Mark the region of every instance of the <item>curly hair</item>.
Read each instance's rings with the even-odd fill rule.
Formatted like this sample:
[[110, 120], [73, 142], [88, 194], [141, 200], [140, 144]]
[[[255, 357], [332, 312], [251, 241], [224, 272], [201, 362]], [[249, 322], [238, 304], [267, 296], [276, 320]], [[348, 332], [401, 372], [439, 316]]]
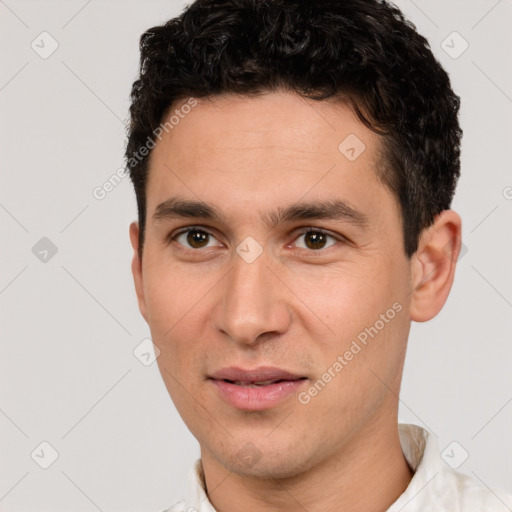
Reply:
[[[139, 221], [139, 251], [142, 256], [146, 215], [146, 185], [150, 152], [147, 148], [168, 110], [179, 100], [231, 93], [252, 96], [279, 90], [295, 92], [306, 98], [319, 101], [331, 98], [351, 105], [361, 122], [382, 137], [382, 167], [378, 176], [400, 203], [405, 254], [409, 257], [416, 252], [422, 230], [432, 224], [436, 215], [450, 206], [460, 172], [460, 144], [462, 133], [458, 120], [460, 99], [452, 90], [449, 76], [433, 55], [427, 41], [403, 15], [399, 9], [385, 0], [196, 0], [177, 17], [146, 31], [140, 38], [140, 73], [131, 90], [130, 122], [125, 155], [137, 198]], [[146, 147], [143, 157], [139, 150]]]

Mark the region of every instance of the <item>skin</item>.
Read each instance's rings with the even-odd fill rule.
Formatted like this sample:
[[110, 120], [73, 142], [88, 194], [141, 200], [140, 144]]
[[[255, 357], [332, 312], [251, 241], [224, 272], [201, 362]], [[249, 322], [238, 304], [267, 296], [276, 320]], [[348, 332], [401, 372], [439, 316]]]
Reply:
[[[150, 328], [153, 341], [160, 351], [157, 362], [169, 393], [188, 428], [199, 441], [209, 499], [218, 511], [335, 511], [382, 511], [388, 508], [406, 488], [412, 476], [401, 450], [397, 430], [398, 398], [410, 322], [431, 320], [443, 307], [452, 284], [460, 242], [461, 220], [451, 209], [438, 216], [433, 225], [422, 233], [418, 250], [410, 259], [404, 254], [400, 210], [395, 197], [378, 177], [380, 137], [365, 127], [346, 104], [306, 100], [289, 92], [272, 92], [256, 98], [227, 95], [198, 100], [198, 105], [158, 142], [151, 155], [147, 197], [147, 214], [143, 259], [139, 257], [137, 222], [130, 224], [130, 237], [134, 252], [132, 268], [140, 310]], [[308, 390], [350, 347], [353, 340], [397, 302], [403, 308], [307, 405], [292, 395], [278, 406], [261, 411], [242, 411], [224, 402], [207, 375], [228, 366], [252, 368], [262, 365], [274, 366], [308, 377], [300, 391]], [[315, 201], [340, 198], [368, 217], [365, 229], [346, 220], [311, 219], [282, 223], [270, 229], [260, 215], [278, 206], [285, 207], [300, 200]], [[158, 204], [173, 196], [213, 203], [225, 214], [226, 222], [197, 219], [153, 219]], [[189, 244], [186, 234], [170, 242], [166, 238], [186, 226], [196, 226], [212, 234], [204, 248]], [[349, 134], [356, 134], [367, 148], [352, 162], [337, 147]], [[235, 250], [248, 235], [257, 241], [264, 250], [256, 260], [248, 264]], [[311, 248], [303, 231], [308, 227], [321, 228], [331, 234], [320, 248]], [[248, 463], [238, 454], [257, 453], [256, 462]]]

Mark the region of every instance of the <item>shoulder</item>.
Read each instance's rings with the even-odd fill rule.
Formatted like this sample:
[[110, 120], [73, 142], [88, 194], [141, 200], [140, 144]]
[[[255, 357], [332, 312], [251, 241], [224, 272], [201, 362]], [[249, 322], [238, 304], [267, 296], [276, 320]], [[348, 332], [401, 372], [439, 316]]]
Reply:
[[470, 475], [457, 471], [442, 454], [434, 436], [424, 429], [416, 425], [401, 424], [399, 430], [401, 443], [404, 456], [414, 473], [413, 477], [406, 490], [387, 512], [512, 512], [512, 495], [484, 480], [474, 473]]
[[512, 511], [512, 495], [500, 488], [490, 486], [485, 482], [475, 477], [460, 473], [452, 470], [453, 490], [459, 502], [459, 510], [466, 512], [508, 512]]

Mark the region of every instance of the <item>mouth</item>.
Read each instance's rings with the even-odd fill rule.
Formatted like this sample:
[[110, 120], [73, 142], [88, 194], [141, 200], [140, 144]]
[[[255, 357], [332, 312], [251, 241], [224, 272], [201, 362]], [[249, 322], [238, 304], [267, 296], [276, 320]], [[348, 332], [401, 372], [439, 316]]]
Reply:
[[221, 398], [230, 405], [238, 409], [249, 410], [261, 410], [275, 407], [298, 391], [309, 378], [275, 367], [261, 367], [249, 370], [233, 367], [219, 370], [210, 375], [209, 379], [215, 386]]
[[229, 367], [223, 368], [212, 373], [209, 377], [216, 380], [225, 380], [234, 383], [268, 383], [275, 382], [280, 380], [287, 381], [302, 379], [307, 377], [276, 367], [262, 366], [254, 369], [245, 369], [238, 367]]
[[295, 379], [291, 380], [285, 379], [278, 379], [274, 380], [270, 379], [262, 381], [238, 381], [240, 380], [235, 381], [227, 379], [221, 379], [225, 382], [235, 385], [245, 387], [257, 387], [266, 386], [283, 382], [289, 382], [299, 380], [304, 380], [306, 377], [302, 377]]

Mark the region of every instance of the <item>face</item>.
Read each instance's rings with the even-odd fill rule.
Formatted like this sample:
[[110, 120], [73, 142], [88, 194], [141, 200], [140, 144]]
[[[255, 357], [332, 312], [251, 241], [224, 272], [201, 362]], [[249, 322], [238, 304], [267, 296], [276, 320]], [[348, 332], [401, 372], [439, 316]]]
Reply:
[[[380, 137], [366, 128], [346, 105], [307, 100], [286, 92], [251, 98], [228, 95], [202, 100], [159, 141], [151, 155], [147, 197], [146, 230], [142, 263], [135, 255], [133, 267], [140, 308], [160, 353], [157, 360], [164, 382], [182, 418], [201, 445], [202, 454], [231, 471], [246, 475], [289, 476], [347, 452], [358, 437], [376, 435], [396, 422], [397, 398], [410, 321], [408, 313], [412, 270], [403, 248], [401, 217], [397, 200], [378, 178]], [[137, 224], [131, 226], [132, 243], [137, 249]]]

